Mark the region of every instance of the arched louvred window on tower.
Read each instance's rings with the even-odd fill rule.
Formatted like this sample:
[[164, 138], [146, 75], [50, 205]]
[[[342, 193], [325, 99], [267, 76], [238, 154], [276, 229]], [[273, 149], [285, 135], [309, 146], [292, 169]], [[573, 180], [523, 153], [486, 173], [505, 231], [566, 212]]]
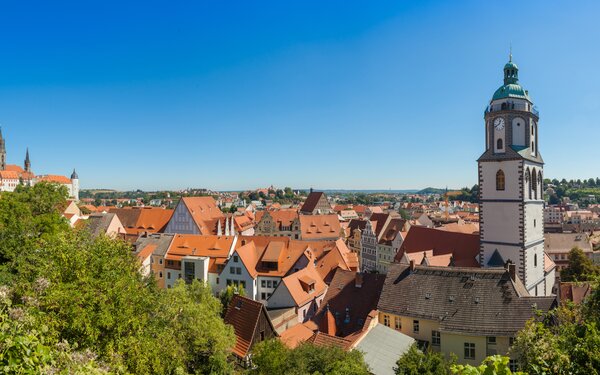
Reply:
[[528, 192], [528, 199], [531, 199], [532, 197], [531, 175], [529, 168], [527, 168], [525, 174], [525, 188]]
[[502, 150], [503, 148], [503, 141], [501, 138], [497, 140], [497, 150]]
[[503, 171], [502, 170], [498, 170], [496, 174], [496, 190], [501, 191], [505, 190], [505, 175]]
[[533, 191], [533, 199], [537, 200], [537, 193], [538, 189], [537, 178], [537, 174], [535, 168], [533, 168], [532, 173], [531, 184], [531, 188]]
[[540, 199], [543, 199], [543, 182], [542, 175], [541, 171], [538, 171], [538, 180], [540, 192]]

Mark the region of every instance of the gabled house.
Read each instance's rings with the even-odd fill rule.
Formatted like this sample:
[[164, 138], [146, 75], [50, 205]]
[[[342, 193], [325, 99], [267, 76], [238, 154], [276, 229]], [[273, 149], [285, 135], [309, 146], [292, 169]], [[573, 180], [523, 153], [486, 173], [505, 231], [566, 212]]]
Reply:
[[123, 208], [110, 208], [108, 212], [116, 214], [125, 229], [125, 239], [131, 242], [135, 242], [139, 235], [145, 233], [162, 233], [173, 214], [173, 210], [154, 207], [127, 207]]
[[252, 347], [258, 343], [278, 336], [268, 315], [265, 306], [261, 303], [235, 294], [227, 308], [224, 319], [225, 323], [233, 326], [236, 338], [236, 342], [232, 351], [237, 360], [245, 367], [251, 366], [251, 355]]
[[283, 210], [267, 211], [260, 211], [256, 213], [255, 219], [257, 223], [255, 227], [255, 234], [259, 235], [281, 237], [286, 237], [296, 239], [300, 239], [300, 225], [298, 212], [294, 209], [281, 209]]
[[166, 288], [165, 283], [165, 256], [173, 240], [174, 236], [173, 234], [144, 234], [139, 237], [134, 244], [134, 251], [141, 265], [140, 272], [143, 276], [148, 276], [153, 275], [159, 288]]
[[[165, 229], [165, 233], [198, 234], [208, 235], [212, 234], [216, 235], [222, 233], [225, 216], [218, 206], [214, 198], [207, 196], [201, 197], [183, 197], [177, 205], [174, 212]], [[229, 235], [232, 233], [225, 233]]]
[[307, 198], [304, 202], [299, 212], [304, 215], [312, 215], [329, 214], [333, 212], [332, 208], [324, 192], [315, 192], [311, 190]]
[[508, 264], [507, 268], [488, 268], [440, 267], [418, 266], [413, 263], [409, 265], [393, 263], [387, 275], [378, 304], [379, 316], [379, 323], [392, 328], [414, 338], [423, 347], [429, 347], [448, 356], [452, 353], [456, 354], [459, 363], [478, 365], [485, 357], [498, 354], [507, 355], [517, 332], [522, 329], [529, 319], [538, 317], [537, 311], [546, 312], [556, 306], [555, 297], [534, 297], [529, 294], [516, 273], [516, 267], [512, 264]]
[[85, 228], [94, 236], [105, 235], [112, 238], [116, 238], [125, 234], [125, 229], [118, 217], [115, 213], [91, 213], [86, 220], [79, 220], [75, 226]]
[[267, 302], [269, 308], [279, 308], [294, 307], [298, 318], [298, 322], [304, 322], [311, 318], [320, 306], [323, 298], [327, 290], [327, 286], [313, 265], [308, 265], [307, 267], [283, 278]]

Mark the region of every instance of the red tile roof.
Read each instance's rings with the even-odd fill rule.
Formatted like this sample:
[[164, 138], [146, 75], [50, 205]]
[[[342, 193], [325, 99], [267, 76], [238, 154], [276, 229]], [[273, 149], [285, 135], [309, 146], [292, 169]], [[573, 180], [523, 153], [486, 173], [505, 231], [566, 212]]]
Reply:
[[[187, 208], [194, 221], [200, 230], [201, 233], [206, 234], [217, 234], [217, 224], [219, 220], [222, 220], [225, 216], [219, 208], [214, 198], [207, 196], [202, 197], [184, 197], [181, 201]], [[222, 227], [222, 231], [226, 228]]]
[[[229, 305], [224, 319], [225, 323], [232, 325], [236, 336], [236, 343], [232, 351], [239, 357], [243, 358], [249, 353], [260, 317], [261, 312], [267, 315], [266, 310], [263, 304], [248, 298], [236, 295], [232, 299]], [[271, 323], [267, 316], [268, 323]]]
[[341, 228], [338, 216], [337, 214], [331, 214], [327, 215], [300, 215], [300, 220], [301, 238], [306, 240], [309, 239], [322, 239], [340, 237], [341, 235]]
[[395, 258], [395, 262], [400, 262], [405, 252], [410, 253], [423, 252], [429, 250], [433, 250], [433, 256], [448, 254], [452, 254], [455, 267], [480, 267], [479, 263], [477, 259], [480, 249], [479, 236], [475, 234], [468, 234], [446, 231], [419, 226], [412, 226]]
[[307, 198], [304, 202], [300, 210], [302, 212], [308, 212], [312, 213], [318, 205], [319, 201], [324, 194], [323, 192], [310, 192], [310, 193]]

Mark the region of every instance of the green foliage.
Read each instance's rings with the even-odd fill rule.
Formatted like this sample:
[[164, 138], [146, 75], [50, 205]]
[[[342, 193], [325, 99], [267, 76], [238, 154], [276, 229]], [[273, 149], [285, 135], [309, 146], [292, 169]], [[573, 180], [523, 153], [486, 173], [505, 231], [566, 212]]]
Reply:
[[363, 359], [362, 353], [354, 350], [347, 352], [337, 347], [321, 347], [306, 343], [302, 344], [294, 349], [288, 349], [280, 340], [267, 340], [256, 345], [253, 350], [253, 361], [255, 368], [247, 371], [252, 374], [268, 375], [273, 374], [289, 374], [294, 375], [309, 374], [354, 375], [369, 374], [368, 368]]
[[140, 276], [138, 262], [127, 243], [101, 236], [93, 237], [86, 231], [72, 230], [60, 215], [60, 210], [64, 207], [66, 191], [50, 184], [39, 184], [34, 187], [19, 188], [15, 193], [3, 193], [0, 197], [0, 277], [0, 298], [4, 303], [0, 308], [0, 373], [19, 373], [94, 374], [107, 373], [130, 374], [224, 374], [233, 372], [228, 356], [235, 340], [232, 328], [224, 324], [220, 316], [222, 307], [207, 285], [197, 282], [187, 285], [180, 281], [171, 290], [158, 290], [153, 279]]
[[451, 370], [452, 374], [465, 375], [498, 375], [525, 374], [520, 372], [513, 373], [509, 367], [509, 359], [510, 358], [498, 355], [494, 355], [486, 358], [480, 366], [462, 365], [452, 365]]
[[544, 322], [529, 321], [524, 328], [517, 336], [515, 343], [511, 349], [511, 353], [518, 359], [522, 370], [531, 375], [554, 374], [600, 374], [600, 315], [598, 309], [600, 297], [598, 293], [598, 278], [593, 281], [594, 294], [581, 305], [568, 304], [550, 313]]
[[441, 375], [445, 375], [449, 373], [450, 366], [454, 363], [454, 360], [447, 361], [443, 354], [431, 351], [431, 350], [424, 352], [418, 349], [416, 344], [413, 344], [409, 349], [396, 363], [395, 374], [398, 375], [418, 375], [422, 374]]
[[228, 285], [226, 289], [222, 290], [219, 295], [219, 298], [223, 307], [223, 311], [222, 315], [224, 316], [226, 311], [231, 301], [235, 295], [245, 296], [246, 294], [244, 287], [233, 285]]
[[580, 248], [574, 247], [568, 254], [569, 264], [565, 269], [561, 270], [561, 281], [584, 281], [593, 279], [596, 276], [600, 274], [600, 267], [594, 264], [585, 254]]

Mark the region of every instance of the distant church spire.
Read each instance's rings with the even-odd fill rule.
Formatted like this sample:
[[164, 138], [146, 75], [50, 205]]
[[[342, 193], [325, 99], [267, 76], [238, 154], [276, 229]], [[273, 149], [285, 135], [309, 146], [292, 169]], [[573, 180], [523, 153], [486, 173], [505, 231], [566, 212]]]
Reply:
[[5, 141], [2, 135], [1, 128], [0, 126], [0, 170], [5, 170], [6, 168], [6, 156]]
[[26, 150], [26, 157], [24, 163], [24, 168], [26, 172], [31, 172], [31, 166], [29, 154], [28, 147]]

